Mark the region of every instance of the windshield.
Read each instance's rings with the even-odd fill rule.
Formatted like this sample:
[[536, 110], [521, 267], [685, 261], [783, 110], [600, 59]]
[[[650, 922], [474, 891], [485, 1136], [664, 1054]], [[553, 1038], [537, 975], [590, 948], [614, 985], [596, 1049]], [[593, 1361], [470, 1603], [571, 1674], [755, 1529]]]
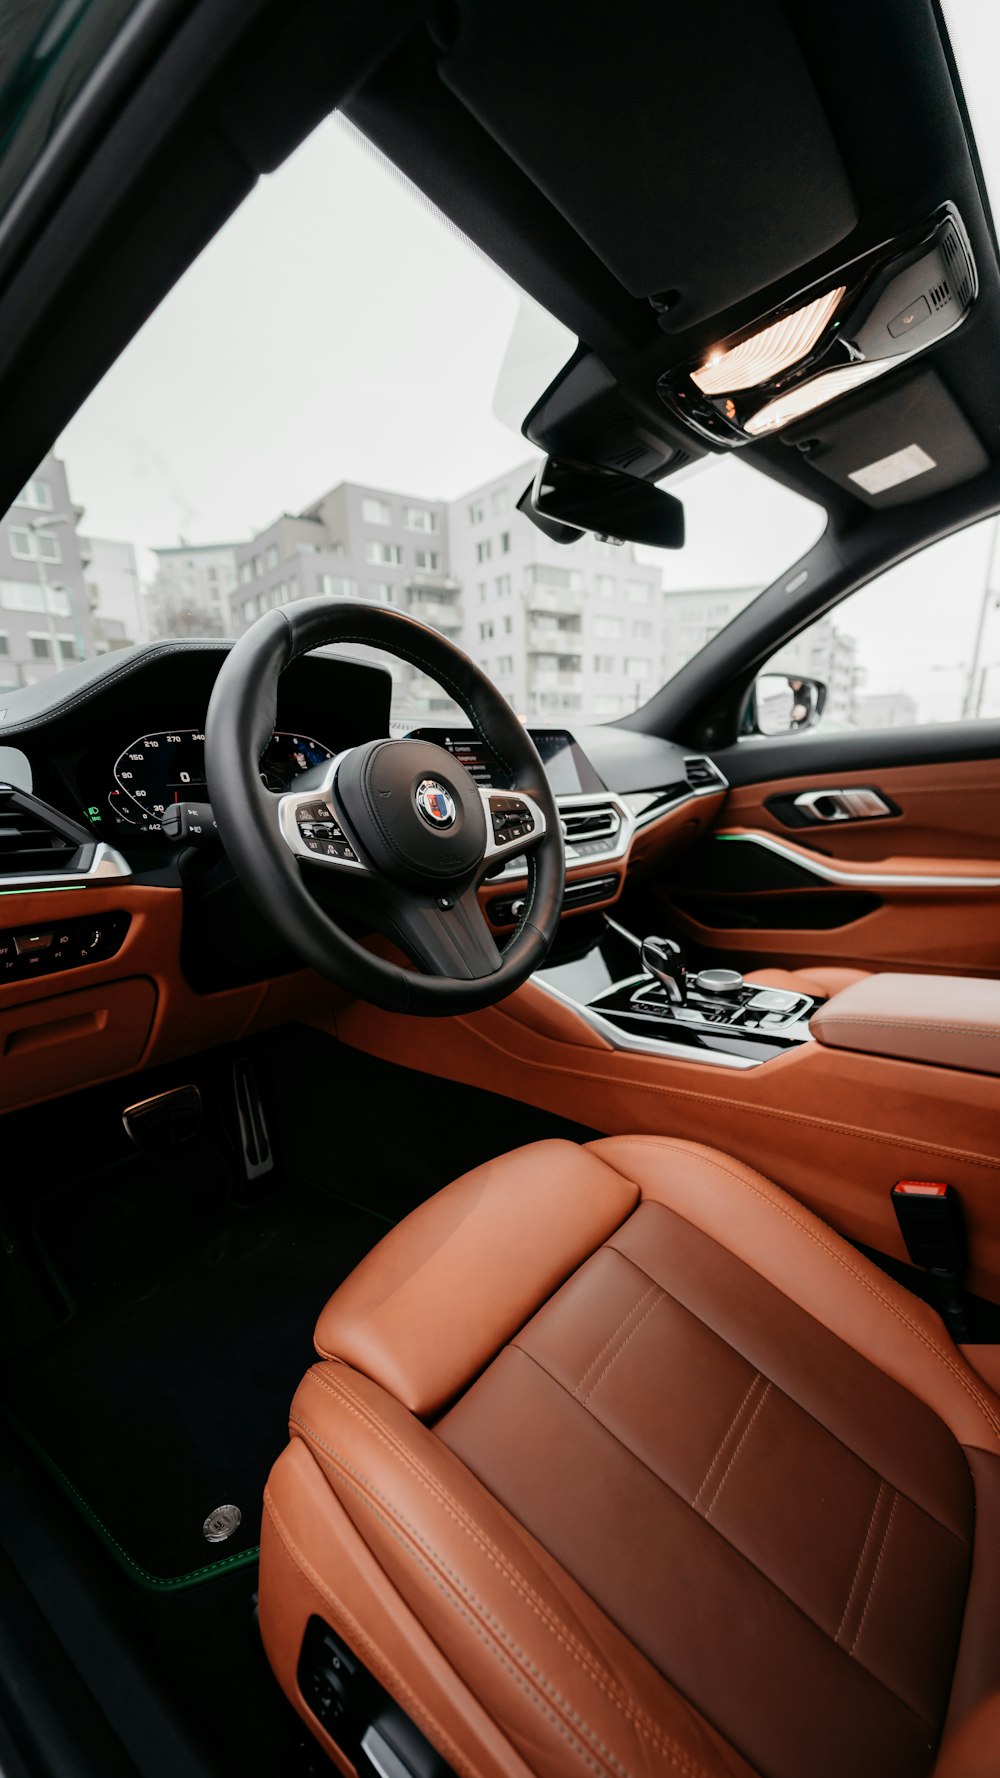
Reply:
[[[568, 548], [552, 543], [515, 509], [536, 463], [516, 424], [577, 345], [339, 121], [330, 121], [252, 195], [147, 324], [38, 468], [2, 525], [0, 680], [10, 687], [36, 682], [76, 660], [161, 637], [236, 637], [267, 609], [313, 595], [383, 602], [437, 627], [471, 653], [526, 719], [613, 720], [643, 702], [737, 610], [811, 545], [824, 525], [823, 511], [728, 457], [669, 481], [686, 505], [688, 542], [683, 552], [654, 552], [584, 540]], [[393, 662], [395, 728], [453, 714], [441, 689], [402, 663]]]

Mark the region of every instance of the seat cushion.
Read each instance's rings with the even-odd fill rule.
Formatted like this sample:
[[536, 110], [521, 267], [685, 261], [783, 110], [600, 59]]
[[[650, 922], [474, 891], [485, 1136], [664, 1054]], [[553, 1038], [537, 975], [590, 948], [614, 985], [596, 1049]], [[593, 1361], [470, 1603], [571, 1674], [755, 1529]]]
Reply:
[[753, 969], [746, 979], [757, 985], [782, 989], [808, 995], [818, 999], [827, 999], [867, 979], [872, 972], [849, 968], [818, 966], [806, 966], [800, 969], [790, 970], [778, 968]]
[[[511, 1328], [489, 1303], [492, 1357], [479, 1341], [452, 1370], [454, 1398], [419, 1419], [370, 1376], [332, 1357], [308, 1374], [291, 1409], [292, 1444], [272, 1473], [261, 1561], [261, 1624], [272, 1665], [305, 1717], [294, 1669], [306, 1617], [318, 1610], [357, 1650], [459, 1772], [665, 1774], [838, 1778], [845, 1773], [924, 1778], [940, 1741], [1000, 1685], [1000, 1404], [952, 1345], [936, 1316], [886, 1279], [815, 1218], [751, 1169], [693, 1144], [639, 1137], [606, 1139], [583, 1152], [545, 1144], [560, 1207], [571, 1155], [579, 1157], [582, 1210], [618, 1220], [552, 1284], [549, 1230], [543, 1298]], [[390, 1337], [406, 1346], [408, 1316], [421, 1328], [406, 1386], [415, 1390], [440, 1307], [441, 1268], [465, 1218], [437, 1212], [431, 1247], [424, 1217], [406, 1262], [407, 1223], [395, 1231], [390, 1290], [406, 1290]], [[362, 1320], [385, 1287], [384, 1262], [362, 1264], [350, 1298]], [[385, 1354], [344, 1320], [352, 1352], [382, 1372]], [[545, 1193], [511, 1200], [511, 1216], [546, 1222]], [[538, 1181], [538, 1149], [507, 1157], [501, 1167]], [[631, 1190], [598, 1189], [595, 1166]], [[440, 1196], [468, 1205], [468, 1181]]]

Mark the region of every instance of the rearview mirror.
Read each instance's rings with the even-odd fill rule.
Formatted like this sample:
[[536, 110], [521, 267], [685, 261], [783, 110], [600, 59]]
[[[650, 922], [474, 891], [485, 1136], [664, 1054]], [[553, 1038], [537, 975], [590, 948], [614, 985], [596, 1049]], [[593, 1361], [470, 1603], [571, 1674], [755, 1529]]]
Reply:
[[823, 682], [814, 679], [777, 673], [764, 673], [755, 682], [748, 705], [745, 732], [771, 736], [785, 735], [813, 727], [818, 722], [826, 703], [827, 687]]
[[561, 457], [548, 457], [540, 465], [534, 480], [517, 505], [551, 540], [568, 545], [587, 532], [614, 543], [633, 542], [661, 548], [680, 549], [684, 542], [684, 510], [680, 501], [650, 483], [626, 473]]

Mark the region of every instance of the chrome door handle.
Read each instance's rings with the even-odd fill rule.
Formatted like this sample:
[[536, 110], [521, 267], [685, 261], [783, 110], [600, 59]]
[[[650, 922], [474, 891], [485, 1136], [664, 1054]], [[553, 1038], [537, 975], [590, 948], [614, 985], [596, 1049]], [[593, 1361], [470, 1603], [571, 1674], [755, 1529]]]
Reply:
[[801, 793], [794, 798], [794, 807], [812, 822], [829, 823], [840, 821], [869, 819], [891, 815], [894, 810], [874, 788], [852, 788], [842, 789], [820, 789]]

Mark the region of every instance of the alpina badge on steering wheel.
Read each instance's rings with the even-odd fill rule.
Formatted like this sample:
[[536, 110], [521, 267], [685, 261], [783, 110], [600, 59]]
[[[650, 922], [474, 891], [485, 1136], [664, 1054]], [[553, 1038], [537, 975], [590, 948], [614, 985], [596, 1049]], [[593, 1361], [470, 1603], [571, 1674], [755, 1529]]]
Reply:
[[455, 800], [449, 791], [439, 781], [424, 778], [419, 784], [415, 792], [415, 801], [418, 811], [431, 826], [438, 829], [450, 827], [455, 821], [457, 810]]

